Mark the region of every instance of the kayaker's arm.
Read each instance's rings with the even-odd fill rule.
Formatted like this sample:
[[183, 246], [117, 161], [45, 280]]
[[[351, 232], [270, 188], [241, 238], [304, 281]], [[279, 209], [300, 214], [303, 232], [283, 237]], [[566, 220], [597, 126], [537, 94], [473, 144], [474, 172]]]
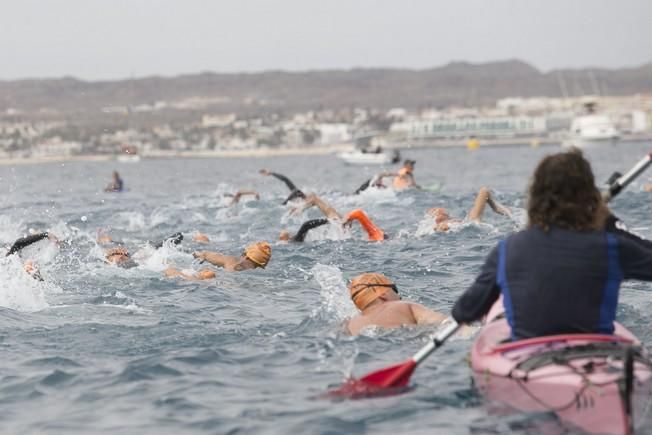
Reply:
[[627, 227], [617, 216], [611, 214], [606, 218], [605, 225], [605, 231], [613, 233], [634, 241], [652, 249], [652, 241], [646, 239], [630, 231]]
[[487, 314], [493, 304], [500, 297], [500, 289], [497, 284], [498, 247], [495, 247], [488, 256], [479, 275], [471, 286], [456, 302], [453, 308], [452, 313], [453, 318], [459, 323], [468, 323], [479, 320]]
[[624, 279], [634, 279], [646, 281], [652, 281], [652, 249], [651, 247], [633, 239], [617, 235], [618, 239], [618, 248], [620, 260], [620, 265]]

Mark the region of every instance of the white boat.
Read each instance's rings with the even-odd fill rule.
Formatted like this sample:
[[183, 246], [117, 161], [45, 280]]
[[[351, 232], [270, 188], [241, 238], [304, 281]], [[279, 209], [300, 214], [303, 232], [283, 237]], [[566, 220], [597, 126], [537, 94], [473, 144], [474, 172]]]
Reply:
[[123, 163], [135, 163], [139, 162], [141, 158], [138, 153], [138, 149], [134, 146], [126, 145], [122, 145], [120, 152], [116, 157], [116, 160]]
[[587, 114], [575, 118], [572, 123], [568, 138], [561, 144], [564, 146], [572, 146], [584, 148], [602, 144], [611, 144], [616, 143], [619, 139], [620, 133], [608, 116], [600, 114], [594, 113], [594, 104], [590, 103], [586, 104]]
[[401, 157], [396, 149], [393, 153], [381, 152], [364, 152], [361, 150], [356, 150], [352, 151], [339, 153], [336, 155], [347, 164], [352, 165], [382, 165], [399, 162]]

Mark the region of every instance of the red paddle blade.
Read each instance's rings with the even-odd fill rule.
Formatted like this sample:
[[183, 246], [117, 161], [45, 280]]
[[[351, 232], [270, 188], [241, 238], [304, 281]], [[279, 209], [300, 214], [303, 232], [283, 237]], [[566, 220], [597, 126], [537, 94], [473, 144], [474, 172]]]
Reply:
[[392, 395], [405, 391], [411, 375], [416, 367], [415, 361], [411, 359], [409, 361], [373, 372], [359, 379], [349, 379], [340, 387], [330, 391], [323, 395], [324, 398], [348, 398], [352, 399]]

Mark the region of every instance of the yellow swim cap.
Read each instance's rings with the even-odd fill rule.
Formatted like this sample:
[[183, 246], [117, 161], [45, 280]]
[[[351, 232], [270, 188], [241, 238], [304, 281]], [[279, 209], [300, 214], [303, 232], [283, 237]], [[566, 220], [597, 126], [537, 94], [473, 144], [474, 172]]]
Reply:
[[364, 310], [367, 306], [393, 288], [395, 286], [390, 279], [379, 273], [364, 273], [354, 278], [351, 282], [349, 286], [350, 295], [353, 302], [360, 310]]
[[262, 268], [265, 268], [271, 257], [271, 247], [268, 243], [263, 241], [247, 246], [244, 253], [245, 257], [252, 261], [258, 266]]

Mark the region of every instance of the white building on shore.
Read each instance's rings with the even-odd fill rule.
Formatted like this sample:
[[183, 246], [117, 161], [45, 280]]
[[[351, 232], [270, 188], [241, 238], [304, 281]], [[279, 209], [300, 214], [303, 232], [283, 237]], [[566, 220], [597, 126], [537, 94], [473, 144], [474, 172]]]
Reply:
[[546, 131], [546, 119], [542, 117], [520, 116], [505, 116], [503, 117], [476, 117], [416, 119], [393, 124], [389, 130], [393, 133], [401, 133], [406, 135], [408, 139], [437, 139], [477, 137], [491, 138], [545, 135]]

